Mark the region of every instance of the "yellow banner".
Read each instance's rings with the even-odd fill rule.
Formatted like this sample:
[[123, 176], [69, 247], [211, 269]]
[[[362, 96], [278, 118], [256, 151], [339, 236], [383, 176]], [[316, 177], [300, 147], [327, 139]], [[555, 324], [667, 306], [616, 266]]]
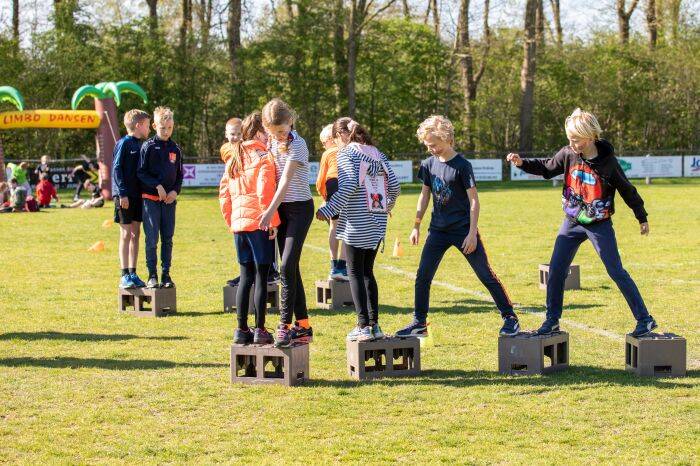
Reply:
[[30, 110], [28, 111], [17, 111], [0, 113], [0, 130], [4, 129], [27, 128], [61, 128], [84, 129], [97, 128], [100, 123], [100, 116], [97, 112], [88, 110]]

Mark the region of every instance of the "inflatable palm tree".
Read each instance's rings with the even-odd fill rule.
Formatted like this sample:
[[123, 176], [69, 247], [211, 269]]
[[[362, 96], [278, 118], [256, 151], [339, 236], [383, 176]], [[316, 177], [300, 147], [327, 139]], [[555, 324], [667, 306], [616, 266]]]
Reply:
[[85, 85], [76, 90], [71, 100], [71, 106], [73, 110], [77, 110], [78, 106], [85, 97], [93, 97], [95, 109], [101, 119], [96, 134], [97, 158], [100, 174], [100, 180], [103, 197], [111, 200], [111, 169], [115, 144], [119, 137], [119, 125], [117, 119], [117, 107], [121, 104], [122, 94], [131, 93], [140, 97], [146, 104], [148, 100], [146, 92], [138, 85], [129, 81], [120, 81], [118, 82], [104, 82], [94, 85]]
[[[24, 111], [24, 100], [20, 92], [15, 88], [8, 86], [0, 86], [0, 102], [6, 102], [16, 107], [18, 111]], [[0, 181], [5, 181], [5, 173], [4, 152], [2, 144], [2, 140], [0, 137]]]

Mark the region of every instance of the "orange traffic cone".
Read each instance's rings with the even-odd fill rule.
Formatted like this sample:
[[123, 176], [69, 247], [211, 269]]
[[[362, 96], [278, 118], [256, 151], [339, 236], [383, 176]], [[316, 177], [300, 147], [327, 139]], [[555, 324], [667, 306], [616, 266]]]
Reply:
[[395, 241], [393, 251], [393, 257], [394, 257], [398, 258], [403, 256], [404, 252], [403, 253], [403, 248], [398, 238], [396, 238]]
[[113, 223], [114, 222], [110, 219], [105, 219], [102, 224], [102, 228], [110, 228]]
[[100, 240], [93, 244], [88, 250], [88, 251], [93, 252], [99, 252], [104, 251], [105, 247], [104, 241]]

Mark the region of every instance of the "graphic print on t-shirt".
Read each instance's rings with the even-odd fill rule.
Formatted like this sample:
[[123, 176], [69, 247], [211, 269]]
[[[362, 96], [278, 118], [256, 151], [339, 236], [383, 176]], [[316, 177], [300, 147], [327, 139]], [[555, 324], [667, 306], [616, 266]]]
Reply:
[[437, 176], [433, 176], [432, 183], [432, 189], [434, 196], [434, 202], [436, 206], [445, 206], [450, 200], [452, 196], [452, 190], [446, 182], [442, 179]]
[[566, 186], [564, 190], [562, 201], [564, 210], [567, 215], [582, 224], [587, 224], [609, 218], [612, 214], [611, 208], [612, 204], [612, 196], [602, 200], [603, 187], [602, 181], [596, 172], [584, 163], [578, 163], [571, 166], [566, 177]]

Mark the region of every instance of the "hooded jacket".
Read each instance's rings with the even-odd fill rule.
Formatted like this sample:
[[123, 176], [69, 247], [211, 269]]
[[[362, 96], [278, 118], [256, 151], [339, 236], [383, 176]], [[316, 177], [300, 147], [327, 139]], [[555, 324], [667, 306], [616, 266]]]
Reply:
[[543, 176], [546, 180], [564, 173], [564, 184], [562, 194], [562, 206], [567, 217], [579, 224], [589, 224], [609, 219], [614, 214], [615, 208], [614, 203], [615, 191], [619, 192], [624, 201], [633, 211], [639, 223], [647, 223], [647, 213], [644, 207], [644, 202], [634, 186], [627, 178], [614, 154], [614, 148], [607, 140], [595, 140], [598, 155], [592, 159], [586, 160], [569, 146], [565, 146], [550, 159], [524, 159], [520, 168], [527, 173]]
[[[230, 154], [233, 149], [230, 143], [224, 144], [221, 149], [221, 155], [227, 162], [219, 187], [219, 196], [221, 212], [228, 228], [232, 233], [254, 231], [259, 229], [259, 218], [272, 202], [276, 190], [275, 167], [274, 163], [266, 152], [265, 145], [257, 141], [244, 141], [242, 145], [241, 157], [242, 167], [232, 178], [229, 173]], [[276, 211], [271, 222], [271, 227], [277, 227], [280, 223], [279, 215]]]

